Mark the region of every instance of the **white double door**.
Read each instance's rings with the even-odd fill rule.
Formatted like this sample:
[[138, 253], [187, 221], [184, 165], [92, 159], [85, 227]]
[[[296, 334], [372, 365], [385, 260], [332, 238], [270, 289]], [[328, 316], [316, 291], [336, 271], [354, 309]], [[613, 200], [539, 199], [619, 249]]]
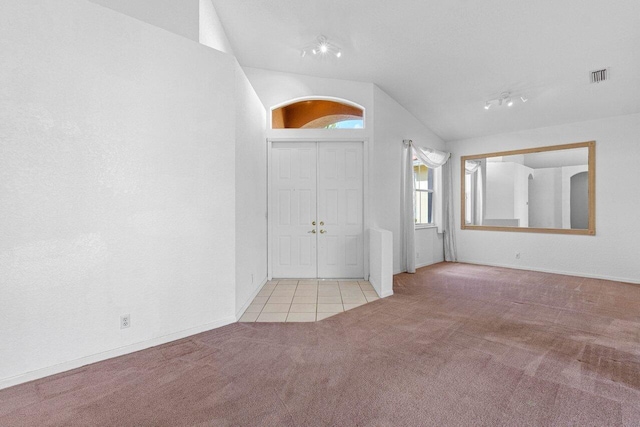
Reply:
[[364, 274], [363, 201], [363, 142], [273, 142], [271, 153], [271, 166], [272, 276], [278, 278], [361, 278]]

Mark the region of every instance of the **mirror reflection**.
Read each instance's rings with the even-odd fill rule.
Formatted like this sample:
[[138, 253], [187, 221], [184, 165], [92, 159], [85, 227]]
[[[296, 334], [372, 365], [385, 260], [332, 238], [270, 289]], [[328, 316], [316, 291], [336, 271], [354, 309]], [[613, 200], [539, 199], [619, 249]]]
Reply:
[[[593, 151], [594, 142], [577, 144], [463, 157], [464, 178], [462, 183], [463, 199], [463, 228], [473, 228], [478, 225], [487, 228], [500, 229], [504, 227], [525, 228], [539, 231], [558, 230], [572, 230], [580, 234], [595, 234], [595, 218], [590, 225], [590, 212], [593, 208], [589, 192], [590, 155], [596, 156]], [[591, 192], [592, 199], [595, 192]]]

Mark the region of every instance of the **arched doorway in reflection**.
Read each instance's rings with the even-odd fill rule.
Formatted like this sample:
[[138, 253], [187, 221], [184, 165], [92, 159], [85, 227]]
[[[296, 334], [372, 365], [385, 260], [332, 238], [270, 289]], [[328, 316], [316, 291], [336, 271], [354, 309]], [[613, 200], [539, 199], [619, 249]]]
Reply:
[[588, 172], [584, 171], [571, 176], [570, 181], [570, 225], [572, 229], [588, 229], [588, 219], [589, 215], [588, 200]]

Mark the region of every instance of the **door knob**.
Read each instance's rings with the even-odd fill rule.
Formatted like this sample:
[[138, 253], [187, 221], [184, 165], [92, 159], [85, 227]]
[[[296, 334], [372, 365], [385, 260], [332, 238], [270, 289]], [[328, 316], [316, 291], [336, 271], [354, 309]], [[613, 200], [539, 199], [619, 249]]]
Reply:
[[321, 220], [320, 225], [323, 226], [324, 224], [323, 220], [322, 222]]
[[310, 233], [315, 234], [316, 232], [315, 228], [314, 230], [308, 231], [308, 233]]
[[324, 230], [320, 230], [321, 235], [322, 234], [326, 233], [326, 231]]
[[313, 225], [315, 226], [316, 225], [316, 221], [313, 221], [312, 224]]

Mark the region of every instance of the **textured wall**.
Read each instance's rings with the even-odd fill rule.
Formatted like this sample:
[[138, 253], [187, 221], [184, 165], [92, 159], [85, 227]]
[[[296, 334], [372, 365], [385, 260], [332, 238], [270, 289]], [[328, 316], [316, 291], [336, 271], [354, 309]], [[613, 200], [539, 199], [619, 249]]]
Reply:
[[236, 208], [236, 312], [240, 313], [251, 301], [267, 277], [267, 145], [265, 137], [266, 115], [264, 108], [240, 66], [236, 65], [235, 73], [236, 97]]
[[[233, 321], [235, 314], [235, 208], [234, 85], [234, 58], [83, 0], [35, 0], [26, 2], [0, 2], [0, 82], [0, 304], [0, 380], [20, 374], [188, 330]], [[121, 314], [131, 314], [131, 328], [121, 330], [119, 324]]]
[[[597, 277], [640, 283], [640, 264], [638, 260], [638, 237], [640, 233], [640, 222], [633, 219], [634, 213], [640, 211], [640, 200], [637, 196], [637, 160], [640, 156], [640, 115], [635, 114], [506, 134], [447, 143], [450, 150], [455, 154], [454, 173], [457, 223], [459, 224], [459, 178], [460, 156], [474, 154], [596, 140], [596, 236], [580, 236], [527, 233], [495, 232], [468, 230], [457, 230], [457, 244], [460, 261]], [[515, 259], [515, 252], [520, 252], [520, 259]]]
[[233, 55], [234, 54], [230, 43], [227, 37], [221, 22], [211, 0], [199, 0], [199, 41], [200, 43], [225, 53]]
[[87, 0], [109, 8], [142, 21], [190, 39], [194, 41], [199, 41], [199, 20], [200, 0]]

